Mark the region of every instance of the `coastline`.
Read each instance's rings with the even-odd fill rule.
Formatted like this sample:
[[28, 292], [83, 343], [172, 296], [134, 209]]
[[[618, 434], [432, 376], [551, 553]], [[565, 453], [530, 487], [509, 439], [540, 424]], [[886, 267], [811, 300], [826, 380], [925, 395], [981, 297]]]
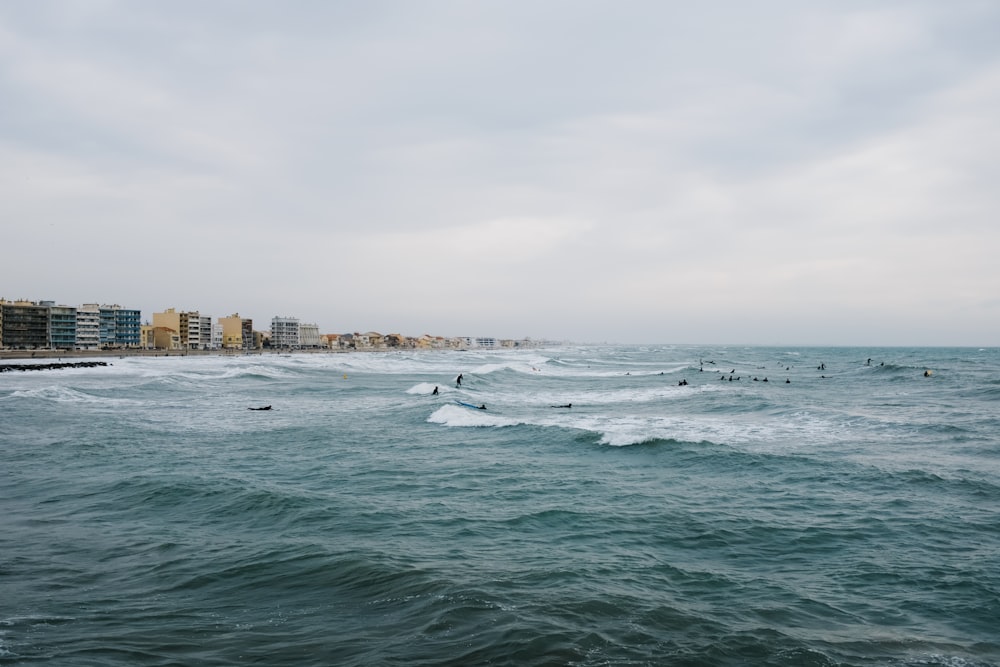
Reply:
[[305, 350], [280, 350], [274, 349], [246, 351], [242, 350], [157, 350], [135, 349], [107, 350], [59, 350], [41, 349], [39, 350], [0, 350], [0, 360], [47, 360], [68, 358], [73, 359], [106, 359], [130, 357], [170, 357], [193, 356], [222, 356], [235, 357], [283, 354], [342, 354], [352, 352], [369, 352], [392, 351], [388, 349], [354, 350], [327, 349]]

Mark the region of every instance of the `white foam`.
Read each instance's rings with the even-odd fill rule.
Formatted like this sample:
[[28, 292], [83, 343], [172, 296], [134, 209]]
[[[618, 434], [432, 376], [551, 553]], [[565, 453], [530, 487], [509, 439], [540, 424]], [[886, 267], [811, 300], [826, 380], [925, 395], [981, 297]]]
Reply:
[[455, 390], [446, 385], [423, 382], [421, 382], [406, 390], [406, 394], [421, 395], [433, 395], [434, 388], [438, 388], [439, 393], [454, 393]]
[[96, 396], [67, 387], [59, 386], [47, 386], [34, 389], [18, 390], [13, 392], [9, 397], [14, 398], [23, 398], [38, 399], [62, 403], [83, 403], [125, 405], [134, 405], [142, 403], [133, 399], [109, 398]]
[[500, 427], [520, 425], [527, 423], [516, 419], [512, 419], [486, 410], [477, 410], [457, 405], [444, 405], [429, 416], [427, 421], [452, 427]]

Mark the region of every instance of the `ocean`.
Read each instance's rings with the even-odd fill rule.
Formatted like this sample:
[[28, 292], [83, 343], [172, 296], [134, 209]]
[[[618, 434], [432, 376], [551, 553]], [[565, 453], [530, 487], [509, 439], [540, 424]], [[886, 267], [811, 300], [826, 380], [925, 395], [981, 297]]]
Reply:
[[115, 358], [109, 366], [0, 373], [0, 665], [138, 666], [321, 665], [577, 665], [1000, 666], [1000, 349], [568, 345], [524, 350]]

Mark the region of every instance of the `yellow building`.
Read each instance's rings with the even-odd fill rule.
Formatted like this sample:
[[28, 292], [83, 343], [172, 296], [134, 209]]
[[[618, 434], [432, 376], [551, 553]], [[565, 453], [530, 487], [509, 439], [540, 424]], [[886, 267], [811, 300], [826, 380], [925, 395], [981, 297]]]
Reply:
[[[251, 320], [240, 317], [238, 312], [227, 317], [219, 317], [218, 322], [222, 330], [222, 347], [225, 349], [249, 349], [252, 344], [252, 324]], [[248, 329], [250, 338], [247, 338]]]
[[177, 331], [168, 327], [151, 325], [142, 325], [141, 332], [142, 348], [147, 349], [170, 350], [183, 350], [184, 348], [181, 342], [181, 337]]
[[178, 312], [172, 307], [162, 312], [153, 314], [152, 326], [170, 329], [179, 335], [182, 347], [186, 349], [210, 349], [212, 345], [211, 334], [211, 322], [209, 316], [202, 316], [198, 311], [188, 312]]

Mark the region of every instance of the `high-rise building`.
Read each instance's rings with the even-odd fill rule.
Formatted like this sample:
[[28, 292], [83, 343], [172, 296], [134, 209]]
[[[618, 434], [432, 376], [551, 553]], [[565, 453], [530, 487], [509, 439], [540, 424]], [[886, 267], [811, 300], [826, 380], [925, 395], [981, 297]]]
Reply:
[[84, 304], [76, 309], [76, 337], [75, 348], [82, 350], [97, 350], [100, 346], [100, 306], [96, 304]]
[[99, 309], [99, 334], [101, 347], [120, 348], [138, 348], [141, 343], [141, 313], [137, 310], [125, 309], [116, 304], [114, 305], [102, 305]]
[[26, 301], [3, 302], [0, 307], [3, 324], [2, 335], [0, 346], [10, 349], [46, 349], [50, 343], [48, 307]]
[[275, 348], [298, 348], [300, 345], [299, 330], [299, 319], [290, 317], [281, 317], [275, 316], [271, 322], [271, 346]]
[[73, 350], [76, 346], [77, 311], [76, 307], [49, 305], [49, 348], [60, 350]]

